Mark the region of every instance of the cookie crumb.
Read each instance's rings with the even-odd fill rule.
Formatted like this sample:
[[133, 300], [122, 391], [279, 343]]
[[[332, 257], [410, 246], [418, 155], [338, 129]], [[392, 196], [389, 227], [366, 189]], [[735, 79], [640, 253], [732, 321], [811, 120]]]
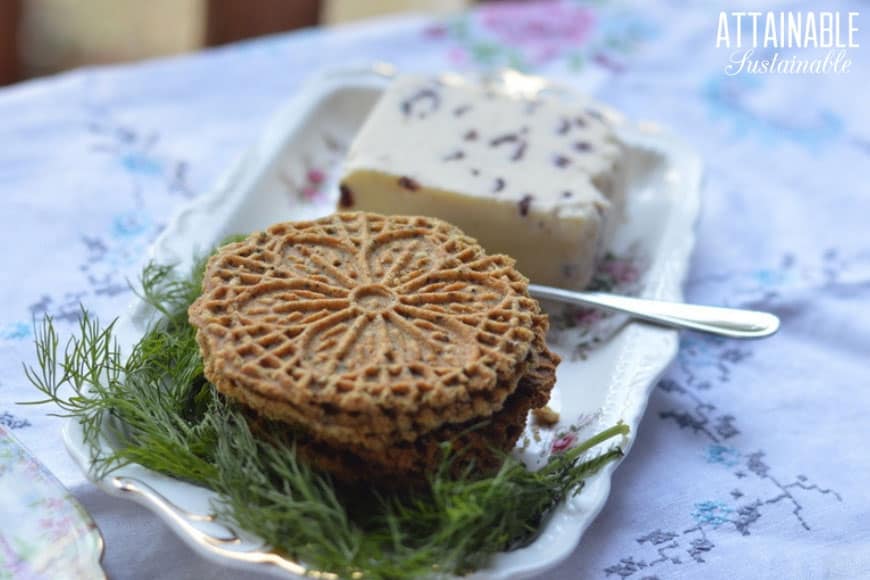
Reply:
[[549, 406], [545, 406], [545, 407], [533, 409], [532, 412], [534, 418], [537, 424], [544, 426], [553, 426], [560, 420], [560, 414], [552, 410]]

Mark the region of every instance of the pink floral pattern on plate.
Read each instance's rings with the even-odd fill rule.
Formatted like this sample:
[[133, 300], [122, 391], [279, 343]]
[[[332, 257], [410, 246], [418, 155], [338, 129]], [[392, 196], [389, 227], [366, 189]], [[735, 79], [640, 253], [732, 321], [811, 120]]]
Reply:
[[585, 413], [576, 418], [572, 423], [560, 427], [553, 436], [549, 448], [549, 453], [554, 454], [562, 453], [576, 446], [581, 438], [580, 434], [591, 426], [600, 419], [602, 411], [599, 409], [592, 413]]
[[99, 563], [102, 551], [102, 538], [93, 520], [63, 486], [0, 425], [0, 552], [0, 579], [56, 580], [71, 579], [96, 579], [105, 578]]
[[[572, 359], [584, 358], [590, 349], [610, 338], [625, 322], [626, 318], [604, 310], [552, 304], [547, 304], [551, 330], [548, 339], [569, 351]], [[641, 254], [636, 246], [632, 246], [623, 254], [606, 253], [600, 261], [588, 290], [628, 295], [637, 294], [641, 287], [643, 274], [647, 267], [647, 261]]]
[[324, 134], [313, 140], [308, 155], [302, 157], [300, 161], [292, 163], [279, 172], [279, 178], [288, 192], [288, 196], [292, 204], [324, 204], [330, 201], [329, 194], [336, 186], [335, 179], [338, 167], [343, 159], [348, 146], [330, 135]]

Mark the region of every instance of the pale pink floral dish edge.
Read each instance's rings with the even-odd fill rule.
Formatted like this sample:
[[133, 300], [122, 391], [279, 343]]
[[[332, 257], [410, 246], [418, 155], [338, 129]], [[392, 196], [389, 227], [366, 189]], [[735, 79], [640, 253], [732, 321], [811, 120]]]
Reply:
[[13, 437], [9, 431], [0, 426], [0, 511], [3, 521], [0, 527], [0, 578], [16, 578], [32, 580], [91, 579], [106, 578], [100, 565], [103, 549], [103, 539], [94, 521], [67, 489]]

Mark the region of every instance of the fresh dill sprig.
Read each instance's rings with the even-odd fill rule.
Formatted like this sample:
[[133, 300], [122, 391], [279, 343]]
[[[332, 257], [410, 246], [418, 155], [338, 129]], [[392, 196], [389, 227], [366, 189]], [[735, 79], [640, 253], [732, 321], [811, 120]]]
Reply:
[[115, 452], [107, 456], [95, 455], [95, 470], [101, 477], [117, 466], [133, 462], [192, 481], [204, 483], [215, 477], [217, 471], [207, 458], [218, 438], [211, 424], [187, 419], [191, 405], [198, 404], [202, 415], [212, 402], [211, 387], [204, 389], [207, 399], [190, 398], [193, 392], [206, 386], [202, 377], [202, 363], [195, 340], [195, 333], [180, 308], [187, 299], [186, 288], [171, 276], [170, 268], [147, 266], [142, 275], [143, 294], [148, 302], [163, 297], [159, 303], [168, 314], [154, 325], [134, 347], [125, 361], [113, 333], [115, 321], [102, 329], [100, 322], [83, 309], [79, 323], [79, 333], [68, 341], [62, 353], [52, 319], [48, 316], [35, 328], [37, 367], [25, 366], [25, 376], [46, 398], [35, 403], [55, 402], [61, 410], [57, 415], [77, 418], [83, 428], [85, 441], [95, 450], [103, 428], [108, 428], [119, 444]]
[[[427, 489], [412, 493], [380, 493], [374, 490], [342, 487], [297, 460], [291, 436], [265, 440], [253, 436], [243, 413], [220, 396], [204, 377], [194, 329], [187, 321], [187, 309], [200, 292], [205, 260], [199, 260], [188, 278], [177, 278], [172, 267], [149, 265], [142, 271], [140, 295], [158, 316], [125, 360], [115, 338], [115, 322], [104, 327], [83, 309], [77, 334], [62, 349], [51, 318], [45, 318], [36, 330], [36, 366], [25, 366], [26, 377], [45, 397], [33, 404], [55, 403], [60, 415], [77, 419], [94, 454], [94, 463], [99, 477], [126, 463], [137, 463], [168, 475], [212, 488], [221, 499], [214, 507], [219, 514], [264, 539], [278, 551], [298, 559], [313, 568], [346, 577], [405, 578], [444, 573], [464, 573], [483, 566], [494, 553], [526, 544], [534, 538], [549, 512], [563, 500], [581, 489], [586, 478], [623, 453], [617, 446], [588, 459], [585, 455], [595, 446], [628, 433], [628, 427], [619, 423], [572, 449], [552, 456], [546, 465], [534, 472], [509, 455], [497, 473], [484, 477], [473, 477], [470, 469], [460, 478], [449, 477], [452, 456], [447, 443], [441, 469], [431, 476]], [[99, 439], [108, 433], [113, 443], [111, 454], [99, 455]]]

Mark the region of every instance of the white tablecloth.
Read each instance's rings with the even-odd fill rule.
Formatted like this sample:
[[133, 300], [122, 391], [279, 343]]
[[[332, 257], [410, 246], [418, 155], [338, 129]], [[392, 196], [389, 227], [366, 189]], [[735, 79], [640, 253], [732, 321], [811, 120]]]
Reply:
[[[702, 153], [707, 165], [702, 214], [687, 294], [692, 301], [772, 310], [783, 318], [782, 332], [773, 339], [748, 343], [685, 334], [679, 357], [655, 389], [631, 454], [617, 471], [608, 504], [571, 558], [558, 568], [555, 578], [870, 578], [870, 454], [866, 441], [870, 411], [870, 116], [866, 115], [870, 37], [861, 29], [848, 74], [727, 76], [724, 70], [732, 51], [715, 45], [718, 13], [726, 4], [663, 2], [655, 6], [637, 1], [635, 5], [567, 2], [497, 3], [473, 13], [441, 19], [415, 17], [375, 21], [352, 27], [284, 35], [185, 57], [107, 68], [85, 69], [0, 90], [0, 247], [3, 253], [0, 296], [0, 424], [11, 429], [69, 487], [95, 517], [106, 538], [105, 567], [112, 578], [231, 578], [235, 574], [198, 558], [145, 509], [104, 495], [85, 482], [61, 447], [60, 422], [43, 407], [20, 407], [14, 402], [35, 397], [21, 371], [21, 361], [33, 361], [32, 318], [51, 313], [65, 332], [72, 332], [80, 303], [109, 321], [132, 299], [126, 280], [136, 278], [148, 246], [180, 204], [210, 187], [220, 172], [250, 145], [274, 111], [315, 70], [388, 60], [404, 70], [477, 70], [510, 65], [555, 77], [592, 92], [634, 118], [652, 119], [671, 126]], [[866, 5], [768, 2], [764, 9], [860, 11]]]

